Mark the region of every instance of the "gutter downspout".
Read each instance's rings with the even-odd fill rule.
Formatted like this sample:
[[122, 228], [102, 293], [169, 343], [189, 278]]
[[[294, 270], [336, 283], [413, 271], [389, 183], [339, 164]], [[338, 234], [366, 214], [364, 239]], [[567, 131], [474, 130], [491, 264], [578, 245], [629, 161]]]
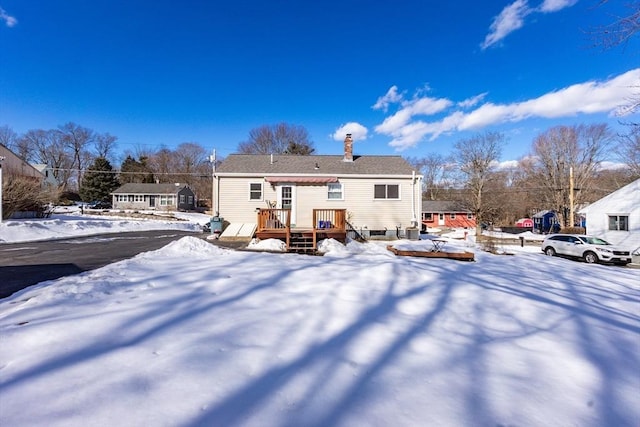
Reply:
[[412, 215], [411, 226], [413, 227], [417, 227], [418, 223], [416, 213], [416, 187], [415, 189], [416, 183], [416, 174], [414, 169], [412, 172], [412, 184], [414, 188], [413, 187], [412, 196]]

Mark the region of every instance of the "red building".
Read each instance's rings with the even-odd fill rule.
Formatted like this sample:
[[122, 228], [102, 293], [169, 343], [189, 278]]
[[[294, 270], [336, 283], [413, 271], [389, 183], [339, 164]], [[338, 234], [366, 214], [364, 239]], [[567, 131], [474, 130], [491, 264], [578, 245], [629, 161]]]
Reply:
[[474, 214], [469, 210], [461, 207], [459, 203], [454, 201], [440, 201], [426, 200], [422, 202], [422, 229], [435, 228], [476, 228], [476, 219]]
[[533, 219], [529, 218], [522, 218], [516, 221], [516, 225], [517, 227], [528, 228], [533, 228], [534, 224], [534, 223]]

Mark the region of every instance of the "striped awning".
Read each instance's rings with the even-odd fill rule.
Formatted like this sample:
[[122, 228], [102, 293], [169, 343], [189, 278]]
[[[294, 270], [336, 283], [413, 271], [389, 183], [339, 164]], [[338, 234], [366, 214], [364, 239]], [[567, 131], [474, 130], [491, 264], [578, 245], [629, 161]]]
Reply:
[[338, 178], [330, 176], [270, 176], [265, 178], [266, 181], [272, 183], [280, 183], [284, 182], [291, 183], [327, 183], [338, 182]]

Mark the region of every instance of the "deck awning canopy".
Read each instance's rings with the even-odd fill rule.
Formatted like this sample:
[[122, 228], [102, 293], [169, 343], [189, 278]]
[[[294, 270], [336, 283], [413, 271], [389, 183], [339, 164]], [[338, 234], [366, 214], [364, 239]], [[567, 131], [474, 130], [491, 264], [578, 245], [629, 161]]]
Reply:
[[334, 176], [269, 176], [264, 179], [270, 183], [284, 183], [282, 182], [291, 183], [331, 183], [338, 182], [338, 178]]

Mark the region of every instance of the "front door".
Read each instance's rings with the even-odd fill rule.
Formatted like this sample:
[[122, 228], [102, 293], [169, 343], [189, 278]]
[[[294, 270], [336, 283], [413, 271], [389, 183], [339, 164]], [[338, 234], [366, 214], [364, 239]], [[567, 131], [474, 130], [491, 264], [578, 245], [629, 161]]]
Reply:
[[440, 226], [444, 226], [445, 224], [445, 214], [443, 213], [439, 213], [438, 220], [438, 225]]
[[278, 208], [285, 209], [290, 209], [290, 222], [292, 227], [295, 226], [296, 220], [295, 192], [295, 186], [290, 184], [285, 184], [278, 187]]

